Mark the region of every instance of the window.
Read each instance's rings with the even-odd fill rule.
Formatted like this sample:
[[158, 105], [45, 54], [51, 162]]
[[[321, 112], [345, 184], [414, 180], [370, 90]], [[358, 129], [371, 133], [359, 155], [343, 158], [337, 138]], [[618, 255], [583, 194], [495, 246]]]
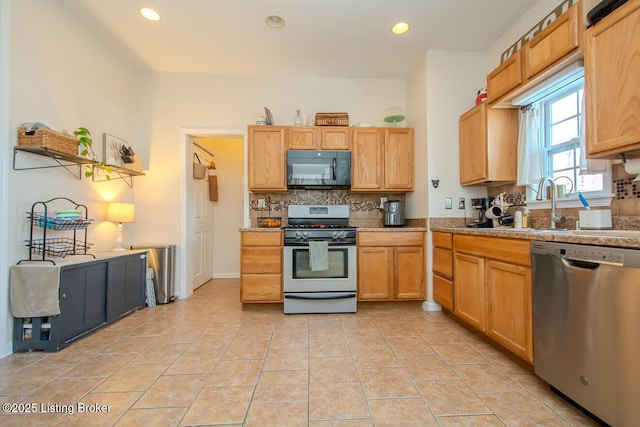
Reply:
[[544, 172], [544, 176], [551, 176], [559, 186], [565, 184], [568, 192], [573, 187], [572, 196], [579, 191], [585, 194], [602, 194], [606, 188], [610, 188], [610, 180], [609, 171], [580, 175], [581, 155], [580, 142], [584, 132], [583, 113], [584, 79], [580, 78], [540, 100], [541, 122], [541, 136], [544, 146], [542, 159]]

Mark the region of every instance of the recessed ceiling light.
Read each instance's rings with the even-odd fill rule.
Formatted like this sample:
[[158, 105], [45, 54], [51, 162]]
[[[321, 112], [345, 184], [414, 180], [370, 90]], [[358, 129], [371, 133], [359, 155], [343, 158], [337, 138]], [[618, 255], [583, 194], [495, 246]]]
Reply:
[[148, 20], [155, 22], [161, 21], [160, 20], [160, 15], [154, 10], [150, 8], [144, 7], [139, 10], [139, 11], [142, 16]]
[[406, 33], [409, 29], [410, 27], [408, 23], [404, 22], [399, 22], [394, 25], [393, 26], [391, 30], [393, 34], [400, 35]]
[[280, 29], [278, 28], [283, 28], [285, 25], [285, 21], [282, 17], [275, 15], [270, 15], [265, 18], [265, 20], [266, 24], [270, 27]]

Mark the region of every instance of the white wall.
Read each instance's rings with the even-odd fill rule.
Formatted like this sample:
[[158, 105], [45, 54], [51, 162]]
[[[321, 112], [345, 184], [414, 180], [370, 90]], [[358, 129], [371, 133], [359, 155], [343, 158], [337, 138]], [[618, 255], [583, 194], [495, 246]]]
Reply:
[[[92, 131], [96, 151], [102, 156], [102, 133], [107, 132], [138, 145], [133, 139], [135, 120], [136, 75], [139, 71], [134, 64], [127, 63], [121, 56], [57, 3], [47, 0], [12, 1], [10, 16], [10, 59], [9, 138], [2, 138], [2, 159], [11, 159], [17, 141], [16, 130], [21, 123], [39, 121], [57, 130], [73, 130], [83, 125]], [[94, 243], [93, 252], [112, 249], [116, 236], [115, 224], [102, 222], [106, 200], [134, 201], [134, 192], [121, 180], [94, 184], [90, 179], [77, 180], [62, 168], [34, 170], [9, 170], [6, 183], [8, 191], [8, 234], [1, 239], [6, 248], [6, 259], [10, 265], [27, 256], [23, 243], [29, 234], [29, 225], [25, 218], [33, 203], [57, 197], [67, 197], [88, 207], [90, 217], [96, 220], [89, 230], [89, 242]], [[19, 152], [18, 166], [32, 166], [50, 164], [47, 159]], [[0, 357], [11, 351], [11, 336], [4, 327], [0, 333]], [[125, 239], [133, 239], [136, 224], [126, 224]], [[3, 280], [0, 286], [1, 295], [8, 295], [7, 281]], [[8, 309], [3, 316], [10, 325], [12, 320]], [[5, 23], [3, 19], [2, 25], [4, 37]]]
[[[136, 202], [140, 216], [145, 219], [144, 223], [136, 223], [136, 239], [140, 241], [152, 241], [169, 244], [181, 242], [184, 236], [181, 225], [184, 219], [178, 210], [185, 186], [182, 180], [183, 169], [192, 161], [186, 158], [181, 145], [181, 130], [190, 128], [209, 129], [245, 129], [248, 124], [253, 124], [264, 111], [264, 107], [270, 107], [276, 125], [292, 125], [296, 108], [301, 108], [302, 114], [313, 115], [317, 112], [349, 112], [350, 122], [368, 121], [377, 126], [384, 126], [383, 118], [386, 109], [395, 105], [405, 106], [405, 81], [397, 79], [346, 79], [209, 75], [176, 73], [157, 73], [149, 83], [149, 92], [145, 98], [149, 100], [149, 115], [151, 119], [149, 169], [147, 176], [136, 183]], [[176, 280], [183, 280], [187, 275], [187, 261], [184, 255], [184, 248], [177, 246], [177, 259], [182, 260], [176, 267]]]

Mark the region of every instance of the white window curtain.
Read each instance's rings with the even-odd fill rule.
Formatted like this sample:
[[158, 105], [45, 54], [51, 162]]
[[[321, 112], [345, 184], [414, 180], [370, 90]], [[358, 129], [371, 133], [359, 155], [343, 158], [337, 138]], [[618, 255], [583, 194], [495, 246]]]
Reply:
[[540, 110], [538, 104], [532, 104], [521, 109], [520, 116], [517, 155], [517, 185], [528, 186], [539, 182], [543, 175], [543, 143], [540, 130]]

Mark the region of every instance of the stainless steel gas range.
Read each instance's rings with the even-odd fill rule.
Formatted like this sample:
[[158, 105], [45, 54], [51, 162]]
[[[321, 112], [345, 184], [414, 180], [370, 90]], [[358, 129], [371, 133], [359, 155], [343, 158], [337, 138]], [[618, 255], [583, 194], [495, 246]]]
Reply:
[[288, 225], [284, 230], [284, 312], [288, 314], [299, 313], [320, 313], [357, 312], [356, 242], [356, 228], [349, 225], [349, 205], [290, 205], [288, 209]]

